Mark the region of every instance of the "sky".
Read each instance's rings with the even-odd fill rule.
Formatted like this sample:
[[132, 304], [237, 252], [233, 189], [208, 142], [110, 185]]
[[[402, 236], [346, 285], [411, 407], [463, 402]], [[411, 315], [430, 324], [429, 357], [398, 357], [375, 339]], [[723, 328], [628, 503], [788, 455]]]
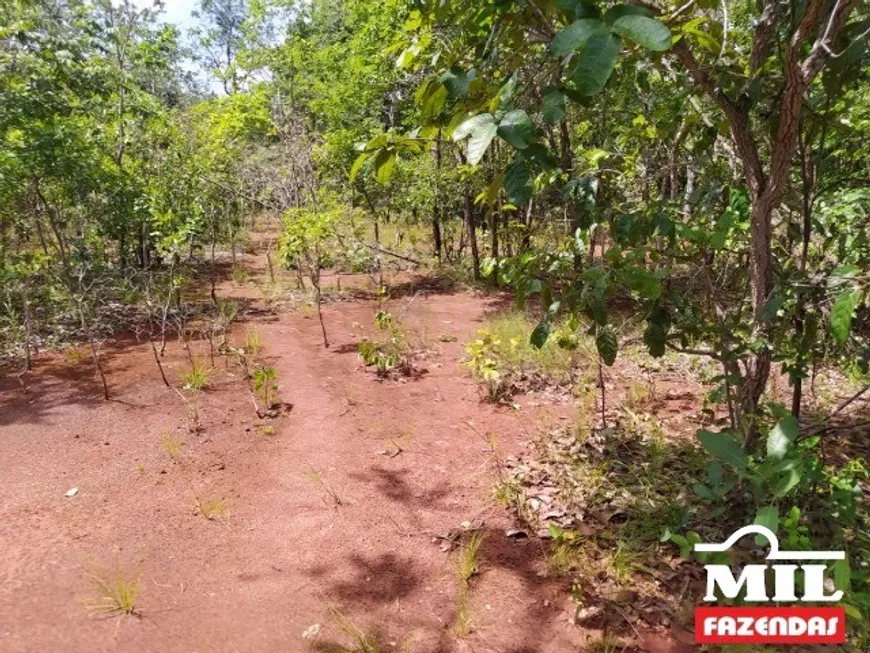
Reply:
[[[175, 24], [180, 28], [183, 42], [188, 42], [187, 35], [190, 29], [199, 25], [199, 20], [192, 16], [192, 12], [199, 7], [199, 0], [163, 0], [164, 8], [160, 18], [163, 22]], [[219, 81], [190, 61], [183, 63], [184, 68], [193, 71], [206, 85], [212, 91], [217, 94], [223, 94], [223, 86]], [[154, 6], [154, 0], [133, 0], [134, 5], [141, 8]]]
[[[198, 21], [191, 16], [191, 12], [198, 6], [198, 0], [164, 0], [164, 5], [163, 20], [166, 22], [176, 24], [184, 31], [196, 25]], [[140, 7], [149, 7], [153, 5], [153, 0], [134, 0], [135, 4]]]

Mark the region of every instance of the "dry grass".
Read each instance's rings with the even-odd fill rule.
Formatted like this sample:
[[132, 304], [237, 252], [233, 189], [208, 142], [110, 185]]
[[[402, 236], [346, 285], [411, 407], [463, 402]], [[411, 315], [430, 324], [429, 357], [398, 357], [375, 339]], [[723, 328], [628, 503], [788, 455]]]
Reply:
[[196, 512], [208, 520], [212, 521], [217, 520], [221, 520], [226, 513], [227, 507], [223, 501], [210, 499], [195, 495], [195, 502]]
[[160, 445], [162, 450], [164, 451], [171, 460], [176, 460], [185, 443], [184, 439], [181, 436], [166, 434], [162, 436]]
[[455, 569], [459, 584], [459, 592], [457, 600], [457, 607], [454, 631], [457, 637], [464, 638], [470, 633], [473, 627], [473, 616], [470, 601], [470, 581], [478, 572], [479, 549], [483, 540], [483, 534], [477, 531], [459, 549], [455, 564]]
[[352, 641], [349, 647], [337, 645], [330, 648], [337, 653], [341, 651], [348, 653], [380, 653], [385, 649], [381, 647], [378, 637], [374, 634], [365, 632], [360, 628], [337, 608], [332, 607], [330, 610], [330, 616], [333, 626]]
[[89, 571], [88, 575], [95, 587], [96, 597], [85, 602], [86, 606], [89, 610], [114, 616], [135, 615], [137, 602], [139, 595], [139, 572], [128, 575], [118, 568], [113, 571], [101, 568]]

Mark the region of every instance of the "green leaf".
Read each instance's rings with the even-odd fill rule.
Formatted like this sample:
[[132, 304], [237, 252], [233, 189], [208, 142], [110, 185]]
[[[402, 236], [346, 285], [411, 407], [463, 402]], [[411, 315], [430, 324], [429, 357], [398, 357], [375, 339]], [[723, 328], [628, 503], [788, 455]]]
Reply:
[[712, 460], [708, 466], [707, 471], [707, 476], [708, 480], [713, 487], [718, 487], [722, 485], [722, 473], [723, 471], [722, 466], [719, 460]]
[[441, 76], [440, 80], [446, 88], [451, 99], [465, 96], [468, 92], [469, 86], [472, 80], [474, 80], [476, 75], [474, 70], [465, 71], [456, 66], [454, 66]]
[[786, 472], [782, 475], [778, 477], [773, 487], [773, 493], [775, 497], [780, 498], [785, 496], [795, 487], [799, 484], [802, 476], [802, 471], [798, 466]]
[[599, 16], [600, 13], [591, 0], [554, 0], [554, 4], [567, 15], [571, 18], [577, 18]]
[[544, 93], [542, 100], [542, 112], [544, 120], [548, 123], [552, 124], [557, 123], [562, 120], [566, 114], [566, 108], [565, 95], [559, 89], [551, 88]]
[[369, 158], [370, 154], [367, 152], [363, 152], [356, 158], [351, 168], [349, 180], [353, 183], [365, 161]]
[[498, 135], [517, 149], [524, 149], [530, 145], [535, 139], [535, 127], [526, 112], [522, 110], [515, 110], [506, 114], [502, 120], [498, 128]]
[[468, 146], [468, 163], [472, 165], [477, 165], [485, 154], [497, 131], [497, 126], [493, 123], [482, 126], [472, 134]]
[[845, 291], [839, 295], [831, 310], [830, 317], [830, 323], [833, 336], [838, 345], [844, 345], [848, 339], [852, 324], [853, 314], [860, 301], [861, 297], [860, 291]]
[[665, 51], [671, 48], [672, 37], [669, 29], [662, 23], [656, 19], [641, 15], [624, 15], [613, 22], [612, 28], [614, 32], [652, 51]]
[[780, 461], [784, 459], [799, 434], [799, 424], [797, 420], [793, 415], [789, 414], [779, 420], [769, 434], [767, 442], [767, 458], [771, 461]]
[[429, 118], [437, 116], [443, 108], [448, 97], [448, 91], [445, 85], [441, 83], [433, 83], [428, 88], [421, 106], [421, 110], [424, 117]]
[[848, 617], [857, 621], [862, 622], [864, 621], [864, 617], [860, 609], [853, 605], [845, 603], [840, 603], [840, 607], [842, 607]]
[[785, 297], [778, 293], [769, 299], [762, 308], [759, 318], [761, 322], [766, 322], [776, 316], [779, 310], [785, 302]]
[[532, 173], [527, 163], [522, 159], [516, 158], [508, 167], [505, 173], [504, 184], [507, 195], [508, 201], [515, 205], [525, 204], [531, 199], [534, 186]]
[[[779, 514], [777, 506], [766, 506], [758, 509], [754, 522], [754, 524], [763, 526], [769, 529], [776, 535], [779, 523]], [[763, 545], [767, 543], [766, 538], [758, 534], [755, 538], [756, 545]]]
[[700, 430], [696, 435], [704, 448], [715, 457], [721, 460], [733, 468], [741, 472], [745, 471], [747, 467], [747, 457], [740, 444], [729, 433], [725, 432], [714, 433], [704, 430]]
[[540, 143], [532, 143], [522, 151], [522, 156], [533, 168], [546, 170], [555, 168], [559, 165], [552, 153], [548, 150], [546, 146]]
[[595, 95], [603, 89], [612, 73], [620, 51], [620, 39], [611, 33], [597, 32], [588, 38], [578, 52], [576, 62], [569, 74], [569, 76], [580, 93], [585, 96]]
[[698, 483], [693, 486], [694, 493], [702, 498], [710, 500], [714, 498], [713, 492], [705, 485]]
[[374, 163], [377, 181], [381, 184], [387, 184], [390, 178], [396, 161], [396, 156], [395, 151], [388, 149], [381, 149], [375, 157]]
[[538, 324], [531, 334], [530, 339], [530, 344], [538, 349], [542, 348], [546, 343], [550, 335], [551, 327], [549, 320], [546, 316]]
[[490, 113], [483, 113], [468, 119], [463, 122], [454, 130], [452, 137], [455, 143], [464, 139], [473, 133], [474, 131], [487, 124], [495, 124], [495, 119]]
[[612, 366], [616, 360], [618, 349], [618, 339], [616, 331], [611, 325], [607, 325], [599, 329], [596, 339], [596, 347], [605, 365]]
[[616, 5], [609, 8], [604, 15], [604, 20], [607, 24], [612, 25], [621, 17], [632, 15], [646, 16], [650, 16], [649, 10], [637, 5], [623, 4], [621, 5]]
[[647, 318], [647, 327], [644, 332], [643, 339], [650, 353], [654, 357], [660, 357], [664, 355], [671, 324], [670, 316], [666, 308], [660, 305], [656, 305]]
[[629, 267], [624, 272], [626, 280], [631, 289], [645, 299], [654, 300], [658, 299], [661, 295], [662, 287], [661, 281], [646, 270], [639, 267]]
[[558, 33], [553, 40], [551, 47], [551, 51], [557, 56], [564, 56], [574, 51], [578, 48], [584, 45], [591, 36], [597, 33], [603, 34], [607, 33], [604, 25], [598, 19], [592, 18], [584, 18], [576, 21]]

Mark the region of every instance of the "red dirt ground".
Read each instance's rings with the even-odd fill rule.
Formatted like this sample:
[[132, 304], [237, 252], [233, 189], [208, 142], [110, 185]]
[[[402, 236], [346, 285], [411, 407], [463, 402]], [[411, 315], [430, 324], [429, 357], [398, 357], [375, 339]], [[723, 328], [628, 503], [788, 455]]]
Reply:
[[[572, 608], [565, 581], [548, 577], [544, 551], [537, 540], [515, 542], [504, 535], [512, 520], [488, 498], [494, 480], [491, 449], [466, 423], [496, 434], [503, 453], [511, 453], [539, 427], [570, 415], [570, 407], [525, 405], [518, 410], [481, 404], [475, 384], [461, 366], [462, 347], [499, 300], [463, 293], [417, 295], [405, 319], [438, 353], [423, 363], [429, 373], [408, 382], [380, 381], [362, 367], [356, 352], [360, 324], [371, 325], [375, 302], [357, 300], [331, 304], [324, 310], [333, 346], [324, 350], [316, 318], [289, 312], [250, 318], [235, 331], [236, 342], [254, 325], [262, 335], [265, 359], [277, 368], [280, 398], [294, 407], [270, 423], [275, 433], [263, 434], [239, 370], [219, 360], [201, 404], [203, 431], [189, 434], [186, 408], [173, 390], [163, 385], [148, 346], [131, 340], [113, 343], [104, 353], [113, 399], [104, 402], [87, 358], [73, 363], [61, 356], [42, 355], [25, 396], [13, 378], [0, 380], [0, 543], [0, 652], [253, 652], [329, 650], [328, 642], [350, 643], [330, 625], [329, 609], [337, 608], [362, 630], [379, 634], [383, 651], [549, 653], [587, 650], [587, 634], [567, 621]], [[467, 522], [484, 521], [485, 538], [471, 595], [474, 631], [464, 640], [452, 634], [458, 589], [453, 553], [444, 553], [432, 539]], [[84, 604], [96, 596], [88, 572], [97, 568], [120, 569], [141, 576], [136, 617], [115, 617], [89, 611]], [[188, 366], [178, 343], [169, 343], [165, 365], [172, 383]], [[224, 501], [228, 513], [211, 522], [196, 513], [195, 498]], [[186, 444], [174, 462], [159, 445], [167, 433], [183, 436]], [[303, 640], [302, 633], [315, 624], [323, 626], [318, 640]], [[653, 636], [646, 650], [679, 650]], [[394, 313], [409, 303], [408, 296], [395, 300]], [[458, 342], [439, 342], [441, 333], [457, 336]], [[392, 439], [404, 450], [391, 458]], [[194, 347], [207, 360], [203, 342]], [[336, 506], [324, 485], [341, 500]]]

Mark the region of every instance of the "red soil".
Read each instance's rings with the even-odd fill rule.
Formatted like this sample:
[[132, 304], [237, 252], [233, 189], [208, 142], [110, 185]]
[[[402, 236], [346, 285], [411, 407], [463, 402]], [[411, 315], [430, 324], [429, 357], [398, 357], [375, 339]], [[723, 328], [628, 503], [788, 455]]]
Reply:
[[[327, 641], [350, 642], [330, 624], [329, 608], [337, 608], [361, 629], [379, 634], [382, 649], [430, 653], [455, 651], [558, 652], [585, 650], [586, 633], [568, 623], [572, 607], [565, 581], [548, 577], [544, 549], [537, 540], [515, 541], [504, 536], [512, 521], [488, 496], [494, 480], [491, 447], [467, 425], [496, 434], [501, 451], [508, 454], [544, 424], [570, 415], [570, 407], [524, 405], [518, 410], [481, 404], [475, 384], [461, 366], [462, 348], [496, 300], [465, 294], [420, 294], [409, 309], [405, 321], [439, 353], [423, 362], [429, 373], [408, 382], [380, 381], [361, 367], [356, 351], [360, 324], [371, 325], [374, 302], [337, 302], [324, 309], [333, 347], [324, 349], [316, 319], [292, 313], [261, 317], [237, 328], [236, 341], [241, 342], [245, 328], [255, 326], [263, 336], [264, 358], [277, 368], [280, 397], [294, 408], [269, 423], [275, 433], [263, 435], [238, 368], [218, 359], [201, 406], [203, 431], [188, 434], [187, 409], [174, 391], [163, 385], [148, 345], [131, 341], [114, 343], [104, 354], [113, 399], [104, 402], [87, 358], [75, 363], [58, 356], [42, 356], [26, 396], [12, 379], [0, 380], [0, 543], [0, 651], [253, 652], [327, 650]], [[467, 522], [484, 524], [485, 538], [470, 596], [475, 630], [464, 640], [453, 635], [458, 589], [453, 553], [444, 553], [432, 539]], [[99, 567], [140, 574], [137, 617], [116, 617], [89, 611], [83, 604], [96, 596], [88, 571]], [[179, 344], [170, 343], [164, 365], [172, 383], [188, 366]], [[224, 501], [228, 513], [211, 522], [196, 513], [195, 498]], [[174, 462], [160, 446], [162, 436], [180, 434], [186, 443]], [[322, 624], [319, 640], [303, 640], [302, 633], [315, 624]], [[672, 650], [665, 640], [650, 639], [647, 650]], [[408, 296], [393, 303], [396, 314], [410, 301]], [[458, 342], [439, 342], [441, 332], [458, 337]], [[205, 343], [194, 343], [202, 359], [207, 359]]]

